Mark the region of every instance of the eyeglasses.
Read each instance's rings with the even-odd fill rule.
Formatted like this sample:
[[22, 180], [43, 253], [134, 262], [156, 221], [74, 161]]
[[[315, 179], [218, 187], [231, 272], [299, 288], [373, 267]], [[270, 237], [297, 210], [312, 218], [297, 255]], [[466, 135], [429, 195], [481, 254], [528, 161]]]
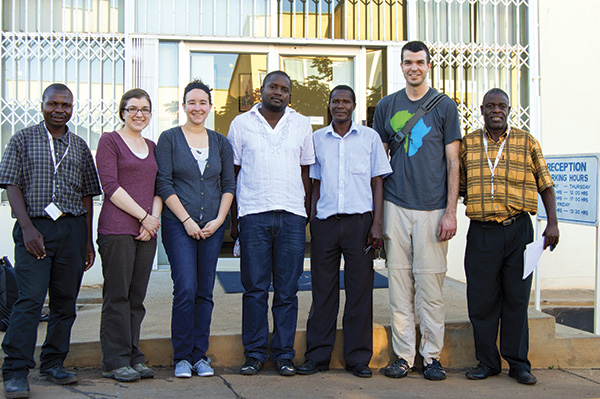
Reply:
[[147, 108], [141, 108], [141, 109], [134, 107], [131, 107], [127, 108], [122, 109], [127, 112], [131, 115], [137, 115], [138, 112], [140, 112], [144, 115], [150, 115], [151, 113], [151, 109]]

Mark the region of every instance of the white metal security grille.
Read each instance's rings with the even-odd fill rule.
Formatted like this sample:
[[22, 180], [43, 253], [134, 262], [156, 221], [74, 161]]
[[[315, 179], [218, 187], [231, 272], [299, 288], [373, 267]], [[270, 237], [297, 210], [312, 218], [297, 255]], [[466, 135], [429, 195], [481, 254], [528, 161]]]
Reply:
[[32, 34], [11, 32], [1, 34], [0, 51], [1, 60], [0, 69], [3, 76], [0, 121], [2, 133], [2, 151], [11, 135], [21, 128], [41, 120], [40, 107], [42, 93], [45, 87], [54, 82], [65, 82], [74, 94], [75, 106], [73, 116], [70, 123], [71, 129], [84, 138], [94, 150], [100, 134], [106, 130], [112, 130], [120, 123], [117, 112], [119, 99], [123, 91], [123, 75], [124, 43], [123, 38], [113, 34], [72, 34], [68, 33], [54, 34]]
[[506, 91], [510, 98], [512, 107], [511, 116], [511, 124], [521, 128], [530, 128], [529, 85], [530, 57], [529, 36], [529, 6], [527, 0], [417, 0], [416, 9], [418, 39], [424, 41], [431, 47], [433, 67], [431, 73], [432, 85], [454, 98], [458, 105], [463, 130], [470, 131], [480, 127], [480, 106], [485, 92], [491, 88], [498, 87]]
[[1, 138], [0, 148], [2, 152], [11, 135], [18, 130], [41, 120], [40, 107], [42, 93], [45, 87], [54, 82], [65, 82], [74, 93], [75, 106], [70, 128], [87, 141], [94, 150], [100, 134], [106, 130], [112, 130], [120, 124], [118, 116], [118, 102], [123, 91], [125, 46], [123, 32], [123, 5], [125, 0], [5, 0], [0, 8], [2, 27], [0, 38], [0, 74], [1, 78], [0, 119]]

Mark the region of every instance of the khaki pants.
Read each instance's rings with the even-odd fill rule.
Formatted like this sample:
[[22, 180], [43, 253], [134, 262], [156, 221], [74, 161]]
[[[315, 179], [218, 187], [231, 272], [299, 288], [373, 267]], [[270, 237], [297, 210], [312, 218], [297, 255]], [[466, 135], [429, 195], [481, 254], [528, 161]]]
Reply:
[[420, 322], [421, 339], [419, 349], [425, 364], [430, 364], [433, 359], [439, 359], [444, 339], [445, 315], [442, 290], [447, 267], [446, 258], [448, 243], [437, 241], [437, 228], [445, 210], [423, 211], [406, 209], [384, 200], [383, 236], [385, 240], [389, 278], [389, 289], [393, 348], [396, 356], [404, 358], [412, 367], [416, 352], [415, 309]]

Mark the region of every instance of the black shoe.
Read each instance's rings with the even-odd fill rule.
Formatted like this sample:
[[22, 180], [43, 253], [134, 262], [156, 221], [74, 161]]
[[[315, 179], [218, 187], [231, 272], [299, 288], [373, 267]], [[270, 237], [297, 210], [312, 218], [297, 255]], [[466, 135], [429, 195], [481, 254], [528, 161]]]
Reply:
[[240, 374], [245, 375], [255, 375], [261, 370], [262, 366], [263, 365], [261, 361], [253, 357], [248, 356], [250, 357], [247, 357], [245, 362], [243, 366], [242, 366], [240, 370]]
[[532, 385], [536, 383], [537, 381], [536, 377], [533, 376], [530, 371], [526, 370], [520, 370], [512, 369], [513, 368], [509, 369], [509, 377], [516, 379], [519, 383], [528, 385]]
[[307, 359], [304, 363], [296, 368], [297, 374], [304, 375], [309, 375], [314, 374], [320, 371], [329, 371], [329, 362], [320, 362], [318, 363], [312, 360]]
[[363, 378], [368, 378], [372, 377], [372, 373], [369, 367], [363, 363], [359, 363], [351, 367], [347, 365], [346, 368], [347, 371], [351, 371], [355, 376]]
[[447, 376], [445, 371], [438, 359], [433, 359], [431, 364], [425, 365], [423, 369], [424, 375], [426, 379], [434, 381], [438, 381], [445, 380]]
[[62, 365], [58, 364], [46, 369], [40, 370], [40, 375], [46, 378], [47, 380], [60, 385], [68, 385], [76, 383], [78, 381], [77, 374], [73, 372], [67, 371]]
[[394, 363], [385, 367], [384, 371], [384, 375], [391, 378], [401, 378], [406, 377], [409, 372], [413, 370], [405, 359], [398, 357]]
[[11, 399], [29, 398], [30, 391], [28, 383], [27, 378], [21, 377], [15, 377], [8, 380], [4, 379], [5, 397]]
[[278, 372], [281, 376], [294, 376], [296, 373], [296, 368], [293, 363], [292, 359], [291, 359], [283, 358], [285, 359], [280, 359], [276, 361], [275, 365]]
[[478, 366], [476, 368], [468, 370], [465, 374], [466, 378], [473, 380], [480, 380], [485, 379], [490, 376], [494, 376], [498, 375], [501, 371], [496, 371], [491, 369], [485, 364], [483, 362], [479, 362]]

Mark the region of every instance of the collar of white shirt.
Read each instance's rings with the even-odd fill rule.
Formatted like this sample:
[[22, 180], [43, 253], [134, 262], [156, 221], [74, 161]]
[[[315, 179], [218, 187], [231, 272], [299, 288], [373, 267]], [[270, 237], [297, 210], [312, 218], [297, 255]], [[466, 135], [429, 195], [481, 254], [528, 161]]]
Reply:
[[[256, 115], [257, 118], [262, 122], [266, 124], [270, 127], [271, 127], [259, 110], [262, 106], [262, 103], [258, 103], [253, 106], [249, 112]], [[280, 120], [278, 122], [275, 128], [276, 128], [282, 124], [290, 115], [298, 113], [294, 109], [288, 106], [285, 109], [284, 114]]]

